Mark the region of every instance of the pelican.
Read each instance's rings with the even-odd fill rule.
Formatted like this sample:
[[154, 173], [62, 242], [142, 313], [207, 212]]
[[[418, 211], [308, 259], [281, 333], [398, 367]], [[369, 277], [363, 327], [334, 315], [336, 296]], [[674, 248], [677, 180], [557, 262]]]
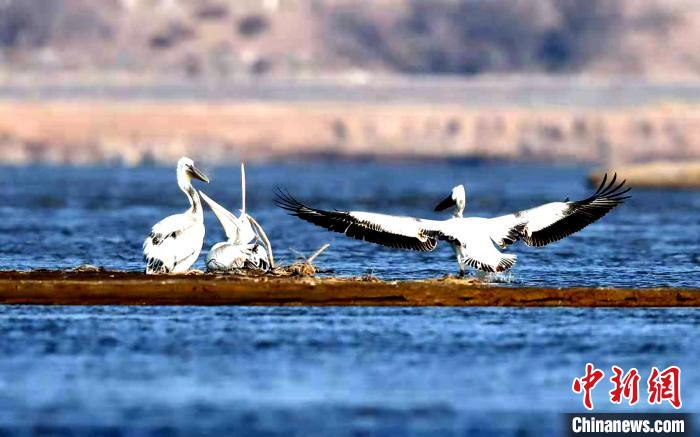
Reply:
[[203, 218], [203, 210], [199, 196], [192, 185], [192, 177], [209, 184], [209, 178], [195, 167], [194, 163], [189, 157], [182, 157], [177, 163], [177, 177], [178, 185], [188, 198], [191, 207], [183, 213], [169, 216], [154, 225], [149, 235], [145, 240], [143, 246], [144, 259], [146, 263], [146, 274], [181, 273], [187, 272], [197, 259], [201, 250], [205, 233]]
[[540, 247], [562, 239], [580, 230], [599, 219], [630, 197], [624, 195], [630, 190], [623, 181], [616, 185], [617, 175], [608, 183], [606, 174], [597, 191], [585, 200], [554, 202], [495, 218], [463, 217], [463, 212], [466, 205], [466, 193], [463, 185], [455, 186], [449, 196], [435, 207], [435, 211], [440, 211], [453, 207], [452, 218], [445, 220], [431, 220], [358, 211], [328, 211], [309, 207], [298, 201], [289, 193], [278, 190], [276, 202], [278, 206], [301, 219], [332, 231], [342, 233], [349, 237], [395, 248], [427, 252], [435, 249], [439, 241], [446, 241], [451, 245], [456, 255], [460, 276], [464, 276], [467, 267], [487, 272], [505, 272], [516, 264], [516, 255], [503, 253], [499, 251], [520, 240], [529, 246]]
[[241, 215], [237, 217], [200, 191], [202, 197], [210, 207], [220, 222], [229, 240], [215, 244], [210, 250], [206, 258], [207, 270], [211, 272], [223, 272], [244, 269], [267, 271], [274, 267], [274, 261], [270, 243], [264, 231], [254, 218], [246, 213], [245, 198], [246, 194], [245, 171], [243, 162], [241, 168], [242, 202]]

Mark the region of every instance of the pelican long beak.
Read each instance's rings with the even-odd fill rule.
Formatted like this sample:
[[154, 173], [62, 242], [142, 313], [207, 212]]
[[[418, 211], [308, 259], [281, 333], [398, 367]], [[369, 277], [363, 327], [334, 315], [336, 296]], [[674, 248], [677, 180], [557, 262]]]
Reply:
[[208, 184], [210, 181], [209, 179], [203, 172], [193, 165], [188, 167], [188, 171], [191, 176]]
[[452, 198], [452, 194], [448, 196], [437, 205], [434, 209], [434, 211], [442, 211], [452, 206], [456, 205], [456, 201]]

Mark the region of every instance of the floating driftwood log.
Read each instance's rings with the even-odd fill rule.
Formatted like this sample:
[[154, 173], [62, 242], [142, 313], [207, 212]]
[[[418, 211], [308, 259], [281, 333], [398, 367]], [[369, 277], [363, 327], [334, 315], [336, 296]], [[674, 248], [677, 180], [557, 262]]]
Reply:
[[254, 305], [273, 306], [282, 305], [303, 306], [501, 306], [551, 307], [556, 306], [605, 307], [700, 307], [700, 290], [668, 288], [640, 289], [616, 288], [571, 288], [559, 289], [524, 287], [507, 287], [484, 284], [474, 279], [461, 279], [449, 278], [408, 281], [383, 281], [346, 278], [333, 278], [282, 276], [243, 277], [239, 276], [206, 274], [153, 276], [136, 273], [94, 270], [90, 271], [56, 271], [0, 272], [0, 304], [93, 305]]

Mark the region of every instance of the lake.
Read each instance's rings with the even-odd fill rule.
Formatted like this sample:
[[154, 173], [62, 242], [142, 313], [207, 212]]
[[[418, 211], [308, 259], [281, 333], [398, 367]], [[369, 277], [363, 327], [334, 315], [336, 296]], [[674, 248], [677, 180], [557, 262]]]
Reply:
[[[158, 307], [4, 307], [0, 316], [0, 429], [12, 433], [36, 430], [65, 436], [73, 432], [136, 435], [248, 434], [285, 435], [557, 435], [562, 426], [560, 413], [583, 411], [581, 397], [571, 392], [572, 379], [582, 375], [588, 360], [610, 374], [610, 366], [637, 367], [642, 375], [642, 401], [636, 406], [616, 410], [643, 412], [653, 410], [645, 403], [646, 381], [650, 367], [681, 366], [684, 412], [700, 411], [699, 347], [700, 313], [694, 309], [599, 309], [415, 308], [339, 307], [334, 308]], [[596, 411], [613, 411], [607, 396], [610, 384], [607, 380], [593, 391]]]
[[[562, 426], [561, 413], [583, 411], [580, 396], [571, 392], [571, 383], [590, 361], [610, 375], [610, 366], [637, 367], [642, 375], [642, 397], [650, 367], [682, 367], [683, 412], [699, 412], [700, 313], [696, 309], [432, 308], [62, 307], [0, 306], [0, 435], [190, 435], [194, 434], [279, 435], [557, 435]], [[317, 261], [336, 275], [354, 276], [369, 273], [388, 279], [434, 277], [456, 272], [450, 248], [426, 254], [394, 251], [341, 237], [284, 214], [272, 205], [272, 188], [284, 185], [301, 200], [322, 208], [357, 209], [438, 218], [431, 210], [458, 182], [467, 185], [467, 213], [484, 216], [501, 214], [568, 197], [581, 199], [593, 190], [584, 184], [586, 167], [497, 164], [453, 164], [295, 163], [248, 166], [249, 210], [267, 230], [279, 261], [292, 262], [295, 250], [308, 254], [326, 241], [332, 245]], [[141, 244], [151, 225], [167, 215], [184, 210], [188, 203], [175, 184], [174, 168], [69, 168], [4, 168], [0, 230], [0, 269], [68, 268], [87, 263], [114, 269], [141, 271]], [[630, 201], [581, 233], [544, 248], [512, 247], [520, 259], [512, 273], [490, 278], [514, 286], [698, 286], [700, 275], [700, 196], [690, 191], [633, 190]], [[233, 209], [240, 207], [239, 169], [207, 167], [213, 184], [201, 187], [220, 203]], [[597, 411], [670, 411], [667, 405], [653, 409], [644, 402], [630, 408], [612, 406], [607, 398], [608, 383], [593, 392]], [[218, 222], [208, 211], [205, 250], [224, 237]]]
[[[468, 198], [465, 215], [494, 216], [532, 207], [546, 202], [585, 198], [595, 190], [585, 184], [586, 167], [497, 164], [471, 165], [430, 164], [322, 163], [298, 163], [248, 166], [248, 210], [262, 225], [270, 237], [278, 262], [293, 262], [296, 251], [309, 254], [326, 242], [332, 245], [318, 260], [319, 266], [341, 276], [355, 276], [370, 273], [385, 279], [435, 277], [458, 272], [452, 249], [443, 244], [432, 254], [398, 251], [346, 238], [289, 216], [273, 205], [273, 188], [283, 186], [305, 203], [322, 208], [365, 210], [437, 218], [449, 216], [433, 212], [434, 206], [447, 195], [455, 184], [465, 184]], [[25, 167], [3, 169], [0, 215], [0, 269], [67, 268], [88, 263], [112, 269], [140, 271], [144, 268], [140, 246], [153, 224], [168, 215], [184, 211], [189, 204], [176, 185], [174, 168], [73, 168]], [[568, 238], [544, 248], [530, 248], [519, 243], [511, 248], [520, 258], [510, 274], [495, 276], [491, 280], [519, 285], [548, 286], [697, 286], [700, 281], [700, 196], [691, 191], [633, 190], [630, 200], [597, 223]], [[234, 211], [240, 208], [239, 168], [206, 168], [213, 183], [197, 185], [216, 201]], [[224, 238], [223, 229], [209, 210], [205, 218], [207, 232], [203, 251]], [[203, 253], [195, 267], [203, 268]]]

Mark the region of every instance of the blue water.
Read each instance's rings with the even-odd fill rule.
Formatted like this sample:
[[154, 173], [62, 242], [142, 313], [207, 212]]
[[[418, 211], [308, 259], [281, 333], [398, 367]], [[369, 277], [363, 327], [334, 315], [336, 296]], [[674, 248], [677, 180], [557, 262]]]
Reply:
[[[458, 271], [451, 248], [443, 245], [433, 253], [402, 252], [354, 240], [324, 230], [287, 215], [273, 205], [273, 188], [284, 185], [299, 199], [322, 208], [357, 209], [434, 218], [446, 217], [431, 210], [456, 184], [465, 183], [468, 197], [467, 214], [489, 217], [532, 207], [546, 202], [587, 197], [593, 190], [585, 184], [586, 167], [489, 164], [485, 165], [337, 163], [294, 163], [248, 166], [248, 209], [265, 228], [272, 242], [278, 262], [292, 262], [295, 256], [292, 248], [307, 254], [328, 241], [332, 246], [318, 260], [319, 266], [338, 275], [360, 275], [370, 272], [382, 278], [438, 277]], [[141, 271], [143, 266], [140, 247], [151, 226], [165, 216], [185, 210], [188, 202], [176, 185], [172, 168], [4, 168], [0, 173], [0, 206], [0, 269], [66, 268], [88, 263], [114, 269]], [[544, 248], [530, 248], [519, 243], [511, 248], [520, 257], [511, 274], [494, 280], [509, 281], [515, 285], [572, 286], [696, 286], [700, 285], [700, 196], [697, 192], [634, 189], [630, 201], [580, 233]], [[233, 210], [240, 207], [239, 169], [205, 167], [212, 179], [211, 185], [199, 185], [217, 201]], [[223, 231], [210, 211], [205, 218], [207, 229], [204, 251], [224, 238]], [[203, 254], [195, 267], [203, 268]]]
[[[561, 412], [583, 411], [580, 397], [570, 391], [572, 379], [583, 374], [585, 363], [591, 361], [610, 375], [610, 365], [638, 368], [642, 374], [642, 402], [634, 407], [618, 407], [617, 411], [652, 411], [644, 401], [648, 369], [676, 364], [682, 368], [682, 412], [700, 411], [699, 335], [700, 311], [687, 309], [352, 308], [5, 307], [0, 315], [0, 431], [17, 432], [34, 430], [91, 433], [97, 431], [136, 435], [149, 433], [190, 435], [197, 433], [292, 435], [556, 435], [561, 429]], [[606, 396], [611, 384], [606, 380], [594, 390], [595, 411], [613, 411]]]
[[[610, 365], [640, 369], [642, 397], [650, 367], [681, 366], [683, 412], [699, 412], [700, 311], [690, 309], [337, 308], [14, 307], [0, 305], [0, 435], [234, 435], [558, 435], [562, 427], [561, 413], [583, 411], [580, 396], [570, 392], [572, 378], [581, 376], [588, 361], [610, 374]], [[301, 199], [323, 208], [362, 209], [436, 217], [431, 208], [457, 183], [467, 184], [468, 211], [484, 216], [502, 214], [552, 200], [583, 197], [592, 190], [584, 184], [585, 167], [494, 165], [300, 163], [249, 167], [249, 209], [268, 231], [279, 260], [288, 262], [295, 258], [290, 248], [308, 253], [327, 241], [332, 247], [317, 260], [320, 266], [340, 275], [360, 275], [369, 271], [384, 278], [431, 277], [454, 272], [455, 265], [448, 247], [426, 254], [394, 251], [341, 237], [284, 215], [272, 206], [272, 187], [286, 186]], [[66, 268], [88, 263], [115, 269], [141, 270], [141, 243], [153, 222], [186, 208], [186, 200], [176, 187], [172, 168], [49, 168], [2, 168], [0, 199], [0, 269]], [[632, 200], [583, 232], [543, 249], [515, 246], [520, 259], [512, 275], [493, 279], [514, 285], [699, 286], [700, 198], [695, 192], [634, 190]], [[215, 199], [233, 209], [239, 202], [238, 169], [208, 168], [213, 183], [205, 188]], [[608, 379], [593, 392], [597, 411], [652, 411], [643, 399], [635, 408], [613, 407], [607, 399]], [[224, 237], [217, 221], [208, 213], [205, 249]]]

